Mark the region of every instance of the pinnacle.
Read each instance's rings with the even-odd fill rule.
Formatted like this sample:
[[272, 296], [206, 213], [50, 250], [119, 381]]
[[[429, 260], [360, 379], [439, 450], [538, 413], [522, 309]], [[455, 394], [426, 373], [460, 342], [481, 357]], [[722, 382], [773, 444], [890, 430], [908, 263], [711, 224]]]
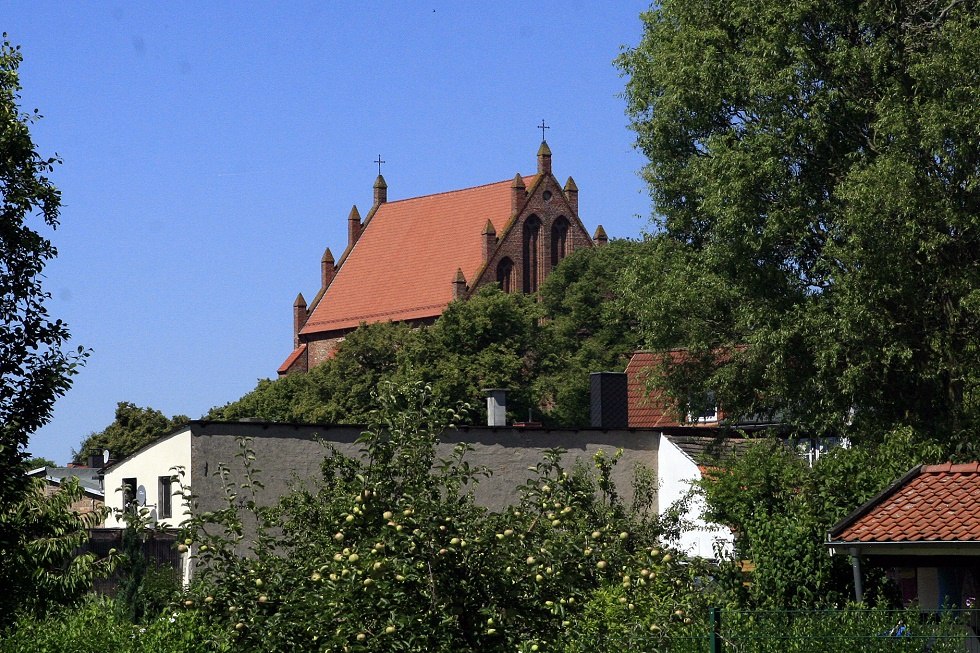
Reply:
[[299, 293], [293, 305], [295, 307], [306, 307], [307, 305], [305, 299], [301, 293]]
[[335, 260], [329, 247], [327, 247], [322, 257], [321, 262], [332, 262]]
[[355, 220], [359, 222], [361, 218], [356, 205], [353, 205], [348, 219], [353, 221]]
[[573, 178], [569, 176], [564, 188], [565, 192], [570, 191], [577, 192], [578, 190], [577, 186]]
[[495, 235], [496, 233], [495, 229], [490, 219], [488, 219], [483, 231], [483, 235]]
[[385, 180], [381, 174], [379, 174], [374, 184], [373, 188], [388, 188]]
[[552, 154], [550, 148], [544, 139], [541, 144], [537, 153], [537, 156], [551, 156]]
[[522, 176], [518, 172], [513, 179], [512, 188], [525, 188], [525, 184], [524, 184]]

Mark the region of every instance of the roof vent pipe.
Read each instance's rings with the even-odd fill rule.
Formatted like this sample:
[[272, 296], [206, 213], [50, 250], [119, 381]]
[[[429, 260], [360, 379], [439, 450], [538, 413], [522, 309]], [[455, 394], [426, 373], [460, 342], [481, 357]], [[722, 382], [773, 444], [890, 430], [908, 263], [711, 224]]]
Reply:
[[491, 427], [506, 426], [506, 400], [507, 390], [500, 388], [491, 388], [483, 390], [487, 398], [487, 426]]

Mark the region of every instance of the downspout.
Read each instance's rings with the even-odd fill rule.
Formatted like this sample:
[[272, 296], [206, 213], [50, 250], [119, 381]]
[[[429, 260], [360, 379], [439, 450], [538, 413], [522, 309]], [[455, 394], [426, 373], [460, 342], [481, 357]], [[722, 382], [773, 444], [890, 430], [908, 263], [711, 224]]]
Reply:
[[855, 598], [856, 602], [861, 603], [863, 602], [863, 591], [861, 569], [861, 563], [857, 548], [852, 546], [849, 550], [849, 554], [851, 558], [854, 581]]

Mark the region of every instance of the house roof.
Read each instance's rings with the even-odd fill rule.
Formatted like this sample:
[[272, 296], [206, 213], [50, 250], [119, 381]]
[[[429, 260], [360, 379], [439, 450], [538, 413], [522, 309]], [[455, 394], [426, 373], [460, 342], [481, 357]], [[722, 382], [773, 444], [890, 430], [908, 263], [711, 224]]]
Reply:
[[920, 466], [833, 527], [829, 534], [832, 543], [921, 543], [980, 542], [980, 462]]
[[676, 409], [671, 406], [662, 392], [648, 389], [648, 381], [650, 374], [656, 373], [663, 359], [664, 354], [643, 351], [634, 353], [626, 368], [628, 391], [628, 423], [631, 427], [652, 428], [680, 425]]
[[[489, 219], [495, 227], [501, 240], [512, 217], [513, 179], [472, 188], [383, 203], [368, 217], [354, 246], [341, 261], [336, 275], [314, 308], [300, 333], [307, 334], [353, 328], [364, 322], [419, 320], [439, 316], [453, 298], [452, 283], [459, 268], [470, 285], [484, 264], [482, 234]], [[538, 176], [522, 177], [526, 187], [532, 186]]]
[[59, 486], [65, 479], [73, 477], [77, 478], [82, 489], [87, 493], [100, 497], [104, 495], [100, 478], [101, 470], [97, 468], [77, 467], [63, 467], [47, 466], [28, 471], [27, 476], [43, 478], [49, 483]]
[[[759, 440], [737, 437], [731, 437], [716, 429], [709, 429], [714, 433], [706, 435], [674, 434], [677, 429], [670, 431], [664, 431], [663, 435], [691, 460], [700, 466], [713, 466], [730, 458], [734, 455], [743, 452]], [[708, 431], [708, 429], [697, 429], [701, 432]], [[692, 427], [683, 427], [686, 431]]]

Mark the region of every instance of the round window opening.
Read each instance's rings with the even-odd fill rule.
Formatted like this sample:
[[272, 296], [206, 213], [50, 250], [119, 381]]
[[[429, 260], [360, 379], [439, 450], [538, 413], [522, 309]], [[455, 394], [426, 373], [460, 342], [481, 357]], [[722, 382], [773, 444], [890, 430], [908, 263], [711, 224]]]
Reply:
[[543, 198], [546, 202], [552, 198], [552, 194], [551, 192], [546, 190], [543, 194]]

